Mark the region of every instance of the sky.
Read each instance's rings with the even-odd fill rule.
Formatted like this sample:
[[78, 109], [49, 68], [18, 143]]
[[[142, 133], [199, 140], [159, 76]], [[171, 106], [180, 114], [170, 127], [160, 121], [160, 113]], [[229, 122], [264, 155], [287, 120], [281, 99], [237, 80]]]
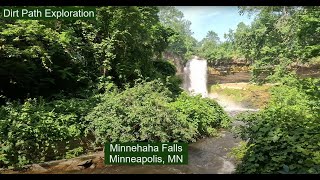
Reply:
[[236, 29], [238, 23], [243, 22], [248, 25], [253, 21], [253, 17], [249, 17], [245, 15], [240, 16], [237, 6], [176, 6], [177, 9], [184, 13], [184, 19], [191, 21], [191, 30], [194, 34], [193, 33], [193, 37], [200, 41], [206, 36], [207, 32], [211, 30], [217, 33], [221, 41], [224, 41], [224, 33], [227, 33], [231, 29]]

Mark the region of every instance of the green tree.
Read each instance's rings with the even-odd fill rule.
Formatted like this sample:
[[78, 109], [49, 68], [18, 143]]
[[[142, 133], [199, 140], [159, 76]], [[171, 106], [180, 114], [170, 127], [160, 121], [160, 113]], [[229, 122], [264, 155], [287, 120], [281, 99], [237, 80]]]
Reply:
[[254, 62], [253, 74], [254, 80], [264, 71], [266, 70], [273, 74], [275, 65], [280, 66], [283, 71], [288, 71], [288, 65], [294, 62], [308, 62], [313, 57], [319, 56], [319, 12], [319, 7], [282, 7], [279, 6], [275, 7], [240, 7], [240, 14], [248, 13], [250, 14], [255, 13], [256, 17], [254, 21], [251, 25], [246, 27], [242, 24], [239, 24], [237, 31], [235, 33], [236, 43], [238, 48], [245, 56], [247, 58]]
[[0, 57], [3, 61], [0, 65], [1, 83], [2, 84], [0, 93], [8, 98], [17, 98], [34, 97], [39, 95], [49, 97], [55, 94], [64, 92], [67, 95], [75, 95], [78, 90], [87, 88], [94, 85], [99, 79], [103, 78], [111, 80], [118, 86], [123, 86], [128, 83], [132, 85], [137, 78], [157, 78], [155, 71], [159, 71], [155, 66], [155, 62], [161, 58], [161, 54], [168, 46], [171, 33], [167, 28], [160, 24], [157, 7], [115, 7], [97, 7], [97, 16], [96, 20], [86, 20], [82, 21], [78, 20], [57, 20], [49, 21], [23, 20], [1, 21], [0, 26], [0, 40], [1, 44], [0, 53]]
[[194, 55], [195, 47], [197, 43], [196, 39], [192, 37], [192, 32], [190, 29], [191, 22], [185, 19], [183, 13], [174, 7], [172, 6], [165, 6], [163, 7], [159, 7], [160, 9], [159, 15], [161, 23], [166, 27], [171, 29], [173, 34], [174, 35], [169, 38], [170, 43], [167, 49], [167, 53], [173, 54], [178, 56], [185, 60], [187, 60], [192, 56], [190, 55]]

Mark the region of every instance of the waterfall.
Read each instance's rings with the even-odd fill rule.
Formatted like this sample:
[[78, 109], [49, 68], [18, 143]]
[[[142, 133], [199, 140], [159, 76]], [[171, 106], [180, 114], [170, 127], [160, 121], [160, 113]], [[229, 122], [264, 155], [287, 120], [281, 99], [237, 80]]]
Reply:
[[184, 68], [184, 83], [183, 85], [184, 89], [194, 95], [201, 94], [203, 98], [208, 96], [207, 87], [207, 61], [203, 59], [199, 59], [196, 55], [194, 58], [187, 62], [186, 66]]

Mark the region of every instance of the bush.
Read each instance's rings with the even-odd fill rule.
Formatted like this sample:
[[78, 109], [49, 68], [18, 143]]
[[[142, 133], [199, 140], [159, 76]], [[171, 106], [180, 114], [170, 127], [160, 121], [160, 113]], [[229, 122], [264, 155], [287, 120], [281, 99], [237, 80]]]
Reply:
[[211, 135], [215, 130], [214, 128], [219, 127], [221, 122], [225, 127], [227, 123], [227, 117], [219, 106], [213, 101], [206, 99], [202, 99], [199, 97], [190, 97], [185, 94], [181, 94], [175, 102], [171, 97], [171, 92], [159, 81], [153, 81], [138, 84], [132, 88], [128, 88], [124, 91], [120, 93], [115, 92], [104, 94], [102, 102], [96, 106], [86, 119], [92, 121], [91, 129], [96, 137], [97, 143], [114, 142], [127, 142], [142, 141], [157, 142], [182, 141], [187, 142], [194, 141], [202, 135]]
[[320, 67], [320, 56], [315, 57], [311, 58], [308, 64], [311, 66], [318, 67]]
[[156, 70], [158, 72], [165, 76], [174, 76], [176, 73], [176, 67], [171, 62], [163, 60], [157, 60], [159, 61], [154, 61], [153, 63]]
[[[1, 146], [0, 151], [0, 166], [13, 166], [18, 167], [26, 164], [40, 162], [60, 158], [65, 156], [65, 151], [72, 146], [71, 141], [81, 140], [85, 135], [85, 129], [88, 124], [83, 117], [85, 116], [95, 102], [93, 99], [89, 100], [71, 99], [59, 100], [48, 103], [45, 102], [41, 99], [28, 99], [24, 104], [20, 105], [16, 103], [11, 103], [0, 107], [0, 142]], [[77, 147], [81, 144], [75, 143]]]
[[92, 121], [92, 129], [98, 143], [104, 143], [109, 141], [113, 142], [118, 141], [122, 142], [135, 141], [143, 141], [147, 140], [152, 141], [168, 141], [170, 138], [170, 130], [167, 125], [172, 118], [173, 114], [166, 110], [166, 103], [172, 99], [169, 98], [170, 92], [162, 87], [160, 81], [154, 84], [150, 82], [143, 84], [138, 84], [132, 88], [128, 88], [124, 91], [120, 93], [116, 91], [110, 93], [105, 93], [102, 98], [102, 102], [95, 107], [92, 112], [90, 112], [86, 119]]
[[238, 146], [232, 148], [230, 153], [226, 154], [230, 157], [234, 157], [237, 162], [241, 162], [241, 161], [247, 152], [251, 145], [252, 146], [254, 145], [252, 144], [249, 146], [247, 146], [247, 142], [243, 141], [241, 141]]
[[122, 92], [111, 83], [107, 83], [101, 84], [101, 88], [104, 93], [87, 99], [63, 99], [46, 102], [42, 99], [28, 99], [25, 103], [21, 104], [14, 102], [0, 107], [0, 167], [7, 167], [9, 166], [20, 167], [26, 164], [35, 163], [56, 159], [65, 158], [71, 158], [85, 152], [88, 138], [91, 140], [95, 139], [98, 145], [107, 142], [131, 142], [138, 141], [161, 142], [191, 142], [203, 136], [215, 135], [218, 127], [227, 127], [229, 120], [227, 116], [219, 105], [211, 99], [203, 99], [199, 96], [191, 97], [184, 93], [180, 94], [176, 99], [172, 99], [172, 93], [160, 79], [155, 81], [138, 83], [132, 88], [127, 87]]
[[169, 76], [167, 77], [166, 78], [165, 85], [169, 90], [170, 91], [172, 92], [172, 96], [171, 97], [175, 98], [184, 91], [183, 90], [181, 87], [182, 82], [182, 78], [178, 76]]
[[65, 47], [63, 42], [58, 32], [42, 24], [38, 21], [32, 20], [18, 20], [13, 23], [4, 24], [6, 25], [0, 28], [0, 45], [1, 43], [0, 56], [1, 61], [0, 68], [0, 81], [1, 85], [0, 90], [1, 94], [11, 99], [23, 99], [27, 97], [32, 97], [43, 96], [48, 97], [59, 92], [74, 92], [77, 88], [84, 87], [84, 81], [78, 79], [80, 74], [79, 63], [75, 62], [68, 49], [72, 47]]
[[200, 96], [190, 96], [186, 93], [182, 93], [174, 102], [170, 103], [170, 108], [174, 110], [177, 114], [181, 113], [187, 116], [187, 121], [195, 125], [198, 129], [199, 135], [214, 135], [215, 131], [211, 128], [225, 127], [224, 128], [228, 127], [230, 120], [220, 105], [216, 102], [208, 98], [203, 98], [199, 95]]
[[165, 60], [156, 60], [158, 61], [153, 61], [155, 69], [153, 76], [154, 76], [153, 79], [158, 79], [160, 78], [167, 88], [172, 92], [172, 96], [170, 97], [175, 97], [177, 96], [183, 91], [181, 87], [179, 86], [182, 84], [182, 80], [181, 77], [176, 76], [176, 68], [172, 62]]
[[319, 80], [306, 79], [297, 81], [284, 83], [282, 86], [275, 87], [272, 92], [272, 98], [267, 108], [255, 114], [252, 114], [241, 119], [247, 123], [247, 127], [243, 128], [242, 133], [242, 138], [249, 140], [248, 145], [248, 149], [240, 164], [237, 169], [237, 173], [320, 173], [320, 163], [319, 159], [320, 149], [320, 107], [320, 97]]

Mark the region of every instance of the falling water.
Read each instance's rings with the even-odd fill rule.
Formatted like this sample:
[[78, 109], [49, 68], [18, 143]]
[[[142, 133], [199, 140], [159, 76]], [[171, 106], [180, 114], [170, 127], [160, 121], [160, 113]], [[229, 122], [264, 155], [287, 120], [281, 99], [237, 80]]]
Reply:
[[208, 96], [207, 85], [207, 61], [202, 59], [199, 59], [196, 55], [192, 60], [188, 61], [185, 68], [184, 69], [184, 89], [191, 93], [195, 95], [197, 94], [201, 94], [203, 98]]

